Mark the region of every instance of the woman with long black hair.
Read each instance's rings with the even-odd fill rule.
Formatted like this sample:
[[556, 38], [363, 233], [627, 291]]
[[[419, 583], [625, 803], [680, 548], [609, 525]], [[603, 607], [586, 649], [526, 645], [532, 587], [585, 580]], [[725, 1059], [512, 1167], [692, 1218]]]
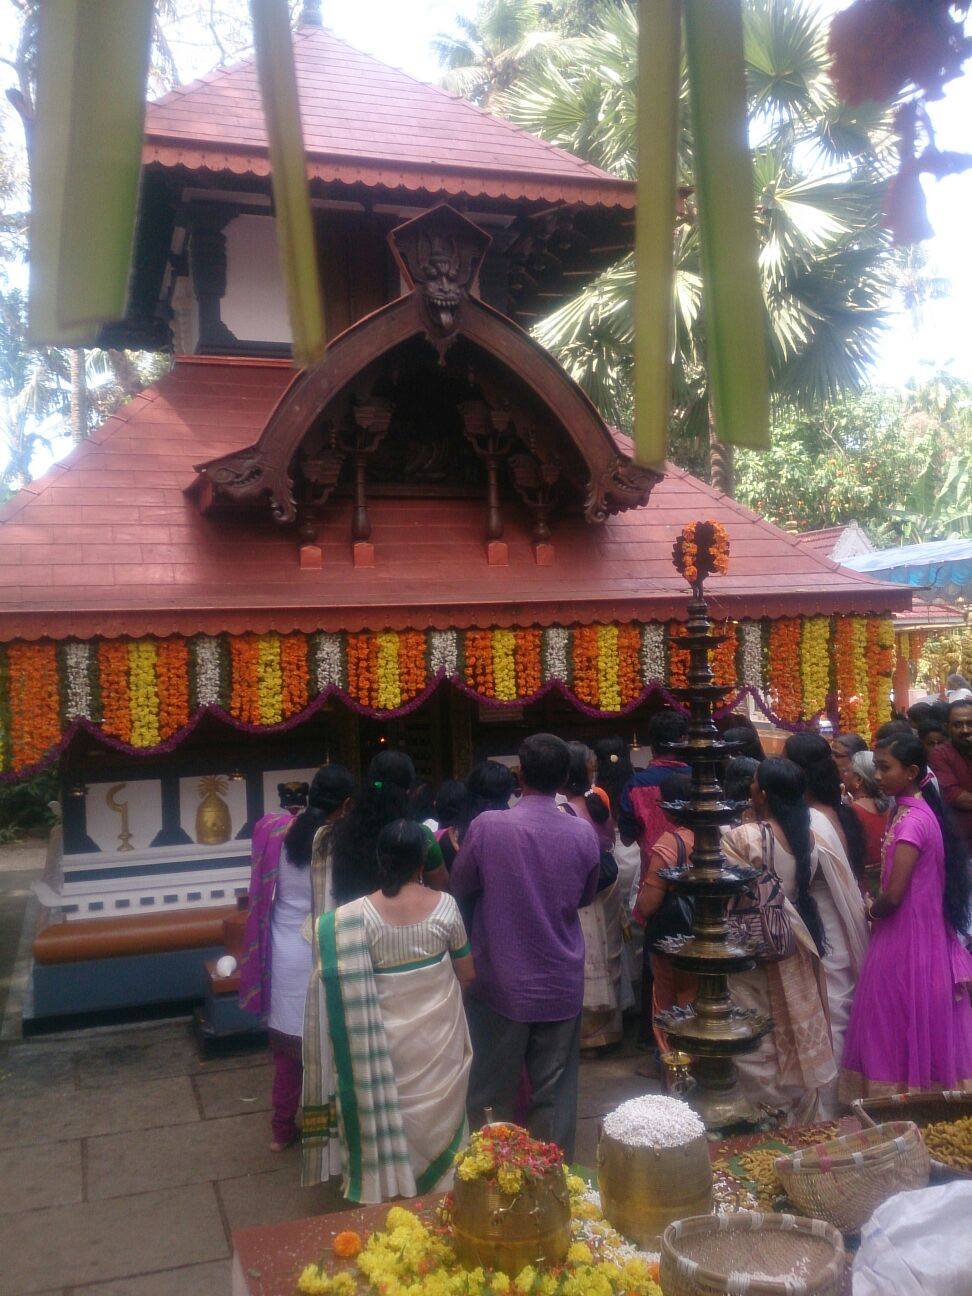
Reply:
[[882, 793], [894, 798], [894, 809], [885, 839], [880, 891], [871, 906], [873, 934], [847, 1032], [840, 1092], [847, 1102], [858, 1096], [908, 1091], [972, 1089], [972, 1007], [968, 996], [972, 978], [972, 959], [959, 937], [968, 929], [970, 902], [969, 859], [928, 774], [924, 745], [916, 735], [894, 734], [875, 745], [875, 774]]
[[[770, 1108], [797, 1124], [826, 1114], [837, 1072], [826, 1014], [825, 968], [821, 966], [821, 953], [826, 950], [825, 926], [812, 887], [819, 866], [805, 801], [803, 773], [791, 760], [769, 757], [758, 765], [751, 789], [751, 807], [755, 818], [725, 832], [722, 845], [729, 860], [739, 860], [781, 884], [787, 902], [783, 908], [794, 936], [792, 953], [780, 960], [759, 964], [751, 971], [731, 976], [730, 990], [737, 1004], [773, 1018], [775, 1028], [755, 1052], [736, 1059], [744, 1091], [755, 1105]], [[758, 903], [766, 890], [757, 888]]]
[[280, 1152], [297, 1138], [296, 1116], [302, 1095], [302, 1042], [305, 1020], [305, 1000], [310, 996], [317, 1010], [316, 986], [310, 985], [314, 959], [306, 928], [333, 905], [333, 896], [324, 856], [312, 857], [315, 838], [329, 832], [346, 807], [354, 789], [351, 773], [341, 765], [327, 765], [318, 770], [311, 783], [306, 807], [293, 817], [288, 812], [263, 817], [254, 829], [244, 953], [241, 958], [239, 1000], [243, 1010], [266, 1017], [274, 1071], [272, 1087], [271, 1151]]
[[802, 769], [806, 777], [806, 795], [815, 834], [825, 848], [830, 849], [828, 841], [836, 838], [844, 856], [859, 884], [863, 884], [866, 864], [866, 841], [860, 824], [849, 805], [844, 802], [840, 773], [831, 747], [821, 735], [807, 731], [790, 735], [784, 746], [784, 755]]

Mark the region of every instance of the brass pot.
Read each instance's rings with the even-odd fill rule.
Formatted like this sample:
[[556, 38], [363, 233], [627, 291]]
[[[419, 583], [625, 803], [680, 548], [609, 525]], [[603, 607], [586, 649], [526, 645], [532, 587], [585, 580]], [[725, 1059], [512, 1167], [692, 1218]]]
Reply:
[[598, 1182], [604, 1216], [622, 1236], [641, 1247], [655, 1249], [667, 1225], [684, 1217], [709, 1214], [712, 1208], [712, 1173], [707, 1141], [703, 1135], [676, 1147], [633, 1146], [619, 1141], [602, 1132], [597, 1151]]
[[570, 1204], [562, 1165], [551, 1168], [537, 1183], [527, 1183], [515, 1198], [503, 1193], [495, 1184], [484, 1179], [464, 1180], [457, 1175], [454, 1182], [453, 1229], [455, 1250], [465, 1266], [497, 1269], [514, 1278], [526, 1265], [559, 1264], [565, 1259], [570, 1243]]

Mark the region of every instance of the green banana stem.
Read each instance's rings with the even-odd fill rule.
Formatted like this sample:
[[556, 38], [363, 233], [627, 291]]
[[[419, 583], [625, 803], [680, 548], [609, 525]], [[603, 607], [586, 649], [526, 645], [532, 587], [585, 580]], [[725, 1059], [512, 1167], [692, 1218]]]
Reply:
[[287, 0], [250, 0], [257, 63], [270, 148], [276, 231], [287, 295], [293, 342], [294, 364], [301, 367], [315, 363], [323, 356], [326, 344], [324, 309], [319, 276], [302, 133]]
[[743, 26], [740, 0], [685, 0], [685, 26], [701, 247], [709, 386], [718, 437], [723, 442], [759, 449], [769, 447], [769, 405], [764, 306], [758, 267], [758, 247], [753, 215], [754, 177], [747, 134], [748, 118], [743, 51]]
[[676, 165], [680, 66], [681, 0], [639, 0], [638, 77], [638, 173], [635, 258], [636, 269], [634, 367], [635, 404], [634, 421], [635, 460], [641, 465], [659, 467], [666, 457], [672, 386], [672, 317], [673, 229], [676, 206]]

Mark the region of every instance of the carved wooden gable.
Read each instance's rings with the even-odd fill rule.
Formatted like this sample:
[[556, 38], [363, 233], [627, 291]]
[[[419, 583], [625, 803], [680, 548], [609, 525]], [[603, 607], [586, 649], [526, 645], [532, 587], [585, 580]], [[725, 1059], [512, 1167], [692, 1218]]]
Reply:
[[495, 541], [502, 535], [507, 507], [525, 507], [532, 517], [534, 538], [546, 541], [561, 511], [582, 511], [590, 523], [646, 502], [659, 475], [634, 464], [619, 448], [594, 406], [554, 359], [514, 323], [479, 300], [476, 282], [490, 238], [482, 229], [445, 203], [394, 229], [389, 238], [406, 287], [405, 294], [352, 326], [331, 343], [321, 364], [300, 374], [282, 399], [255, 445], [200, 465], [199, 498], [206, 509], [268, 508], [279, 523], [298, 523], [303, 539], [312, 540], [316, 521], [336, 493], [353, 496], [352, 539], [363, 542], [370, 535], [369, 498], [383, 494], [459, 494], [482, 500], [486, 540]]

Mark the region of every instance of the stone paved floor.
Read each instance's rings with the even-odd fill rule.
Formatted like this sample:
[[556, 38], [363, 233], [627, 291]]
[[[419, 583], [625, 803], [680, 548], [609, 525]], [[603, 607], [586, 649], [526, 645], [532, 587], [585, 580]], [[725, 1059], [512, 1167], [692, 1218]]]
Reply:
[[[0, 1296], [228, 1296], [231, 1231], [245, 1226], [277, 1222], [340, 1208], [341, 1200], [333, 1189], [300, 1189], [294, 1150], [276, 1156], [269, 1151], [270, 1070], [262, 1048], [215, 1056], [201, 1056], [188, 1020], [181, 1019], [0, 1042]], [[582, 1064], [578, 1117], [577, 1161], [593, 1165], [598, 1119], [621, 1100], [658, 1086], [637, 1072], [647, 1057], [626, 1045], [613, 1055]], [[6, 851], [0, 859], [0, 998], [14, 960], [29, 871], [26, 855], [6, 869]]]
[[[299, 1188], [294, 1150], [275, 1156], [268, 1150], [269, 1067], [262, 1049], [214, 1057], [200, 1057], [188, 1021], [179, 1020], [33, 1039], [0, 1045], [0, 1293], [4, 1296], [49, 1293], [68, 1296], [221, 1296], [229, 1291], [230, 1233], [236, 1228], [285, 1220], [339, 1208], [341, 1198], [332, 1190]], [[621, 1100], [656, 1086], [636, 1072], [646, 1056], [624, 1048], [612, 1056], [583, 1063], [578, 1114], [577, 1160], [592, 1165], [599, 1117]]]

